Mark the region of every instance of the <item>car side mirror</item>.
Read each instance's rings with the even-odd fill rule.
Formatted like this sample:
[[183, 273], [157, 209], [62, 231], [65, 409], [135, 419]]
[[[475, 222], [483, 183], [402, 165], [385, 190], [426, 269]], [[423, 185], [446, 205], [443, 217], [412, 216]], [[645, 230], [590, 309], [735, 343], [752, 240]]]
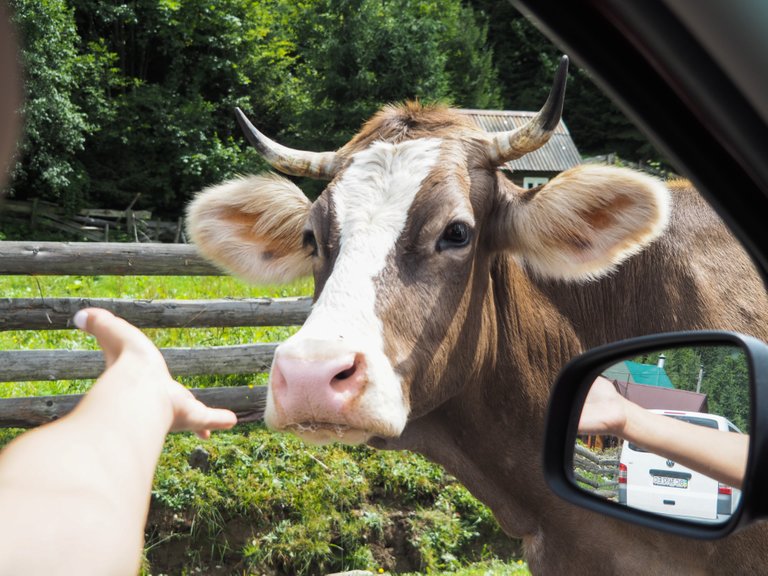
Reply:
[[767, 441], [763, 438], [768, 422], [768, 346], [755, 338], [725, 331], [660, 334], [628, 340], [593, 349], [571, 361], [560, 374], [551, 394], [544, 447], [544, 472], [551, 489], [565, 500], [601, 513], [649, 527], [691, 537], [716, 539], [768, 513], [768, 505], [759, 487], [768, 469]]

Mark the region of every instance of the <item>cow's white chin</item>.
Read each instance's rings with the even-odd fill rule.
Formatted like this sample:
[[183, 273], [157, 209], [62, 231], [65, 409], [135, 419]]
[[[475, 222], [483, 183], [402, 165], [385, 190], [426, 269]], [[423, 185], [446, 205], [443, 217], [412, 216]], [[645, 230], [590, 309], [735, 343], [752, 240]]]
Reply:
[[373, 437], [385, 438], [394, 438], [399, 437], [401, 431], [386, 426], [374, 427], [376, 429], [363, 428], [348, 424], [309, 421], [275, 426], [273, 421], [267, 423], [269, 428], [275, 431], [293, 433], [307, 443], [317, 445], [324, 445], [337, 442], [349, 445], [356, 445], [365, 444]]
[[327, 444], [336, 442], [351, 445], [366, 444], [372, 437], [389, 438], [398, 438], [406, 426], [408, 410], [399, 403], [392, 409], [386, 412], [380, 410], [376, 412], [359, 405], [353, 407], [364, 417], [351, 417], [343, 413], [327, 411], [321, 415], [321, 410], [287, 412], [274, 399], [270, 388], [267, 398], [267, 403], [264, 415], [264, 421], [268, 428], [277, 432], [292, 432], [306, 442], [313, 444]]
[[307, 422], [294, 424], [285, 427], [284, 430], [292, 432], [308, 443], [318, 445], [323, 445], [337, 442], [352, 445], [356, 445], [366, 443], [373, 435], [370, 431], [354, 428], [347, 425], [330, 423]]

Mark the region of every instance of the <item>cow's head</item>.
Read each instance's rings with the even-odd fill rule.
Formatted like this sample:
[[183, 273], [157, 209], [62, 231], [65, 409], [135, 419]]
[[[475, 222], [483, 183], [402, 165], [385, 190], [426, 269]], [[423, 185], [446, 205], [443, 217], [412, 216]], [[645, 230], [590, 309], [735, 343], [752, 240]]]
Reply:
[[485, 300], [493, 258], [503, 251], [514, 254], [521, 271], [551, 277], [582, 281], [605, 273], [661, 233], [667, 218], [667, 192], [657, 180], [631, 171], [586, 165], [563, 173], [539, 189], [521, 190], [499, 173], [498, 166], [544, 145], [560, 120], [567, 66], [564, 58], [548, 101], [531, 123], [512, 132], [489, 134], [477, 128], [467, 117], [443, 107], [425, 107], [415, 104], [386, 108], [374, 116], [348, 144], [332, 154], [291, 150], [267, 139], [237, 111], [249, 139], [272, 165], [285, 173], [327, 179], [331, 183], [313, 204], [290, 181], [272, 174], [237, 179], [203, 191], [188, 208], [189, 229], [201, 252], [224, 268], [252, 282], [277, 282], [313, 273], [315, 282], [315, 305], [304, 326], [277, 349], [271, 375], [265, 419], [273, 429], [294, 431], [311, 442], [364, 442], [373, 437], [398, 437], [411, 417], [423, 415], [458, 391], [464, 381], [478, 376], [491, 354], [480, 345], [484, 333], [495, 330]]

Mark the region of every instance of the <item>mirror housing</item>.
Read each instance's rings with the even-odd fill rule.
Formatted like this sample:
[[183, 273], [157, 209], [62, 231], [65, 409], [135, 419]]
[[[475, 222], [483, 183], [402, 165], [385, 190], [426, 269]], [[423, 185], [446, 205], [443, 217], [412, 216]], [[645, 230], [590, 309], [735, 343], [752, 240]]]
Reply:
[[[768, 516], [768, 496], [762, 488], [768, 480], [768, 360], [768, 345], [750, 336], [724, 331], [696, 331], [651, 335], [618, 342], [590, 350], [568, 363], [557, 378], [550, 397], [544, 441], [544, 473], [549, 486], [559, 496], [569, 502], [603, 514], [654, 529], [692, 538], [709, 539], [721, 538], [761, 517]], [[736, 347], [744, 353], [748, 367], [750, 388], [750, 441], [740, 505], [729, 520], [720, 524], [702, 524], [619, 505], [579, 488], [576, 483], [573, 465], [574, 446], [582, 408], [593, 383], [606, 367], [620, 361], [664, 348], [674, 348], [686, 346], [715, 346], [720, 345]]]

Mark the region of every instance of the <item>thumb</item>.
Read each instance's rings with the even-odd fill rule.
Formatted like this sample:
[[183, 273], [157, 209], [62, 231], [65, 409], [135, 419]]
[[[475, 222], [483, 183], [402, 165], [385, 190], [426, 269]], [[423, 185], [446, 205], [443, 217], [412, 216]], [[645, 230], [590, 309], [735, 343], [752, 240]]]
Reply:
[[106, 366], [110, 367], [127, 348], [157, 351], [153, 344], [140, 330], [124, 320], [116, 316], [107, 310], [98, 308], [87, 308], [78, 311], [73, 318], [73, 323], [79, 328], [95, 336], [104, 354]]

